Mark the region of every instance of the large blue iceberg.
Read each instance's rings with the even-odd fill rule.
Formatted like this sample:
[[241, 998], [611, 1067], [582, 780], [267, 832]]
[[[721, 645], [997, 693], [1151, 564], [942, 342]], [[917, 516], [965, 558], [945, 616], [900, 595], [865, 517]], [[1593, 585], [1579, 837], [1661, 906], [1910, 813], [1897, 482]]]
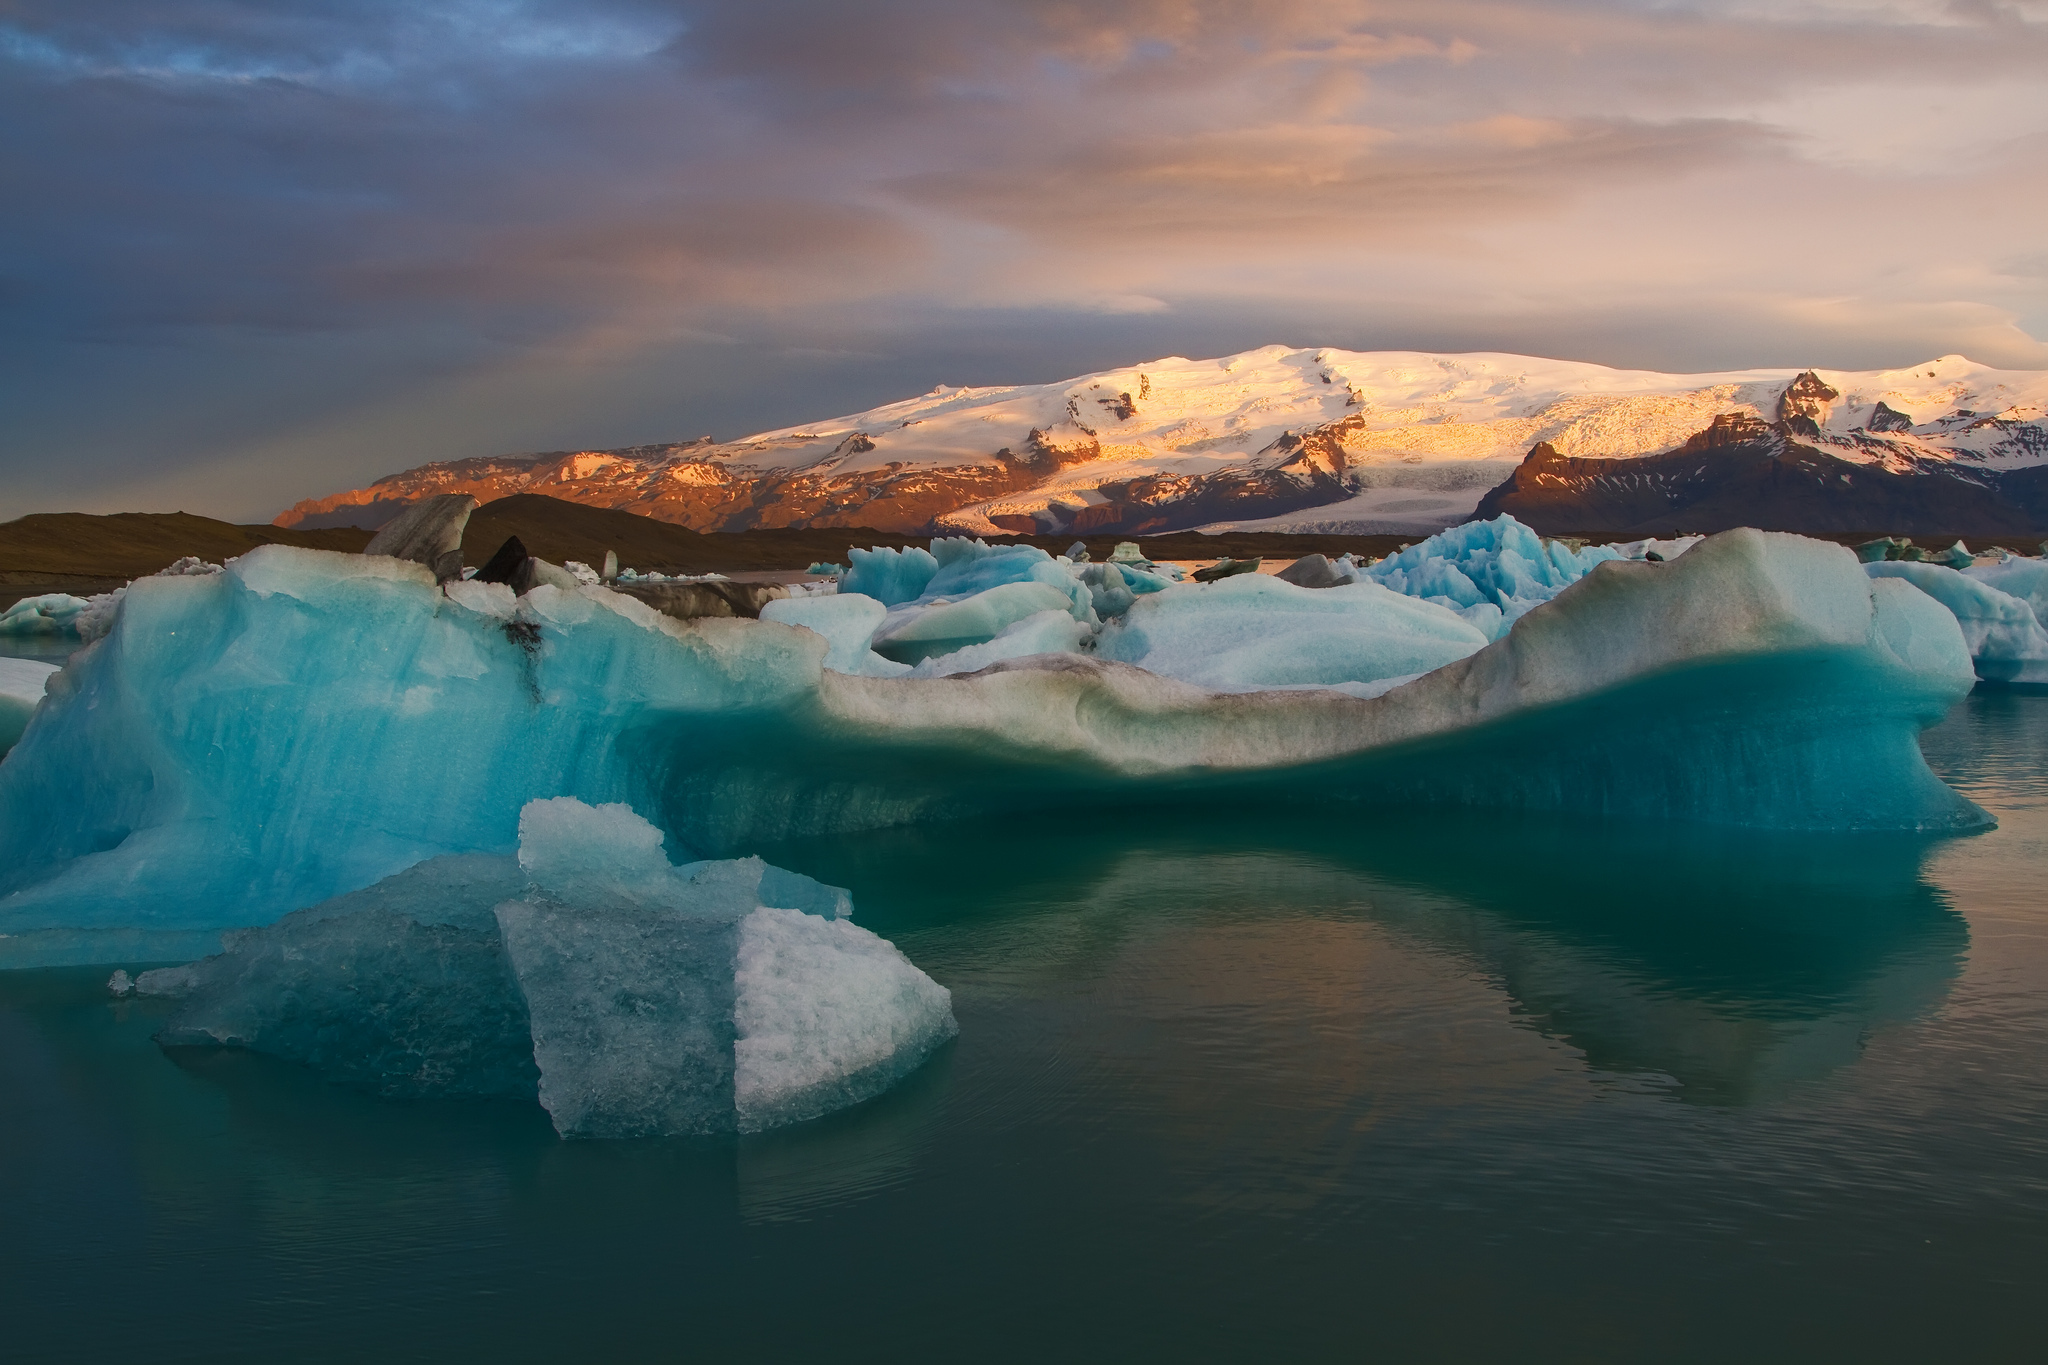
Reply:
[[[896, 677], [826, 666], [869, 658], [875, 610], [847, 594], [834, 619], [676, 621], [604, 588], [447, 583], [411, 562], [266, 545], [215, 574], [143, 579], [128, 589], [105, 637], [71, 656], [0, 770], [0, 964], [182, 960], [216, 950], [220, 930], [266, 924], [436, 857], [515, 850], [518, 811], [543, 797], [627, 804], [651, 818], [685, 859], [740, 857], [792, 837], [1018, 811], [1268, 799], [1531, 808], [1780, 828], [1970, 829], [1987, 818], [1928, 771], [1915, 741], [1975, 681], [1956, 617], [1910, 583], [1869, 578], [1848, 550], [1792, 536], [1734, 530], [1666, 562], [1600, 561], [1493, 639], [1449, 606], [1357, 588], [1173, 585], [1101, 626], [1081, 569], [1044, 557], [961, 554], [963, 590], [1074, 587], [1069, 599], [1001, 627], [976, 671], [918, 676], [944, 658], [890, 662]], [[1256, 641], [1260, 602], [1271, 648]]]

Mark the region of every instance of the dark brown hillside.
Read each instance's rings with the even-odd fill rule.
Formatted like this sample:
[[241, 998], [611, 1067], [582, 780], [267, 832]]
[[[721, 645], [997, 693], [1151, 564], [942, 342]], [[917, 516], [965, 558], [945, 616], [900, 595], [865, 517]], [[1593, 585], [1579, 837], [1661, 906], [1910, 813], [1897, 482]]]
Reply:
[[299, 531], [268, 525], [240, 525], [181, 512], [96, 515], [73, 513], [32, 514], [0, 525], [0, 584], [55, 584], [70, 579], [124, 581], [156, 572], [183, 557], [196, 556], [217, 563], [269, 542], [356, 553], [368, 542], [371, 533], [352, 528]]
[[1682, 446], [1661, 454], [1619, 460], [1564, 457], [1548, 444], [1538, 443], [1511, 476], [1481, 499], [1475, 520], [1508, 513], [1539, 532], [1616, 539], [1687, 532], [1714, 532], [1740, 526], [1812, 534], [1860, 531], [1873, 526], [1920, 538], [1940, 534], [2023, 543], [2038, 541], [2048, 518], [2042, 516], [2020, 471], [2006, 475], [1944, 463], [1896, 472], [1879, 464], [1851, 462], [1800, 440], [1798, 421], [1769, 424], [1741, 414], [1724, 414]]
[[[572, 559], [597, 566], [607, 549], [617, 552], [621, 564], [644, 572], [689, 573], [801, 570], [814, 562], [844, 563], [851, 547], [926, 545], [932, 537], [860, 527], [777, 529], [704, 533], [632, 513], [598, 508], [535, 494], [517, 494], [485, 504], [473, 513], [464, 536], [464, 563], [480, 567], [509, 536], [517, 535], [530, 553], [557, 563]], [[1383, 555], [1418, 537], [1251, 534], [1204, 535], [1184, 532], [1155, 536], [1106, 533], [1077, 537], [1072, 535], [993, 538], [994, 543], [1030, 543], [1057, 555], [1081, 538], [1097, 560], [1107, 558], [1120, 540], [1136, 539], [1146, 554], [1156, 559], [1210, 560], [1225, 556], [1293, 559], [1310, 552]]]

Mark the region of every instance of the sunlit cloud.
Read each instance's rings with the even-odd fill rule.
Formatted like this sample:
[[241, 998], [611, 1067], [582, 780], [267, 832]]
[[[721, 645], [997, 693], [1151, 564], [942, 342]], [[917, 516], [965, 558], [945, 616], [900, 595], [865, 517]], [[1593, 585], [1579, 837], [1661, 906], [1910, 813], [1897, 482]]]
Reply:
[[0, 5], [0, 162], [11, 194], [0, 227], [4, 471], [39, 506], [185, 495], [247, 515], [429, 458], [772, 427], [951, 383], [1049, 380], [1106, 364], [1268, 343], [1507, 348], [1658, 367], [1903, 363], [1953, 349], [2005, 364], [2047, 364], [2048, 290], [2037, 230], [2048, 208], [2048, 4], [1901, 0], [1689, 7], [1621, 0], [889, 0], [858, 8], [816, 0], [401, 3], [227, 0], [12, 0]]

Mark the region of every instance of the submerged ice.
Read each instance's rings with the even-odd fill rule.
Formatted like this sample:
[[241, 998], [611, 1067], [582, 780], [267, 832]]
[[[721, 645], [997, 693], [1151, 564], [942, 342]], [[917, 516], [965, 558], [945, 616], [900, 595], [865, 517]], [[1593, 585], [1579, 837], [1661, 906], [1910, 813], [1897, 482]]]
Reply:
[[622, 805], [595, 806], [565, 798], [529, 802], [520, 816], [518, 854], [448, 855], [419, 864], [362, 890], [229, 936], [223, 953], [183, 967], [143, 973], [135, 988], [180, 1000], [158, 1038], [168, 1046], [235, 1046], [295, 1060], [335, 1079], [392, 1096], [534, 1095], [565, 1137], [631, 1137], [755, 1131], [814, 1117], [879, 1095], [956, 1032], [948, 994], [886, 941], [852, 923], [847, 893], [751, 858], [670, 865], [660, 831]]

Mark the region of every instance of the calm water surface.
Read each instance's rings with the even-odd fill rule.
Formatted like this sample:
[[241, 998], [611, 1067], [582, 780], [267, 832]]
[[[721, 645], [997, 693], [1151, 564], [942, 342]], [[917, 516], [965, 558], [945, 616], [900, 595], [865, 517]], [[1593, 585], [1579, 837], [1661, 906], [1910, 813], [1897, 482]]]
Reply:
[[903, 1089], [856, 1112], [761, 1140], [563, 1144], [529, 1105], [385, 1103], [325, 1085], [291, 1067], [233, 1053], [171, 1059], [151, 1045], [152, 1007], [108, 1000], [101, 972], [0, 973], [0, 1329], [13, 1362], [127, 1355], [154, 1361], [892, 1360], [2037, 1360], [2041, 1282], [2048, 1262], [2048, 696], [1975, 695], [1924, 742], [1934, 767], [2000, 818], [1998, 831], [1961, 840], [1709, 837], [1457, 814], [1422, 820], [1299, 804], [1198, 817], [1096, 811], [1001, 829], [926, 830], [772, 850], [775, 859], [856, 889], [860, 917], [954, 991], [962, 1037]]

